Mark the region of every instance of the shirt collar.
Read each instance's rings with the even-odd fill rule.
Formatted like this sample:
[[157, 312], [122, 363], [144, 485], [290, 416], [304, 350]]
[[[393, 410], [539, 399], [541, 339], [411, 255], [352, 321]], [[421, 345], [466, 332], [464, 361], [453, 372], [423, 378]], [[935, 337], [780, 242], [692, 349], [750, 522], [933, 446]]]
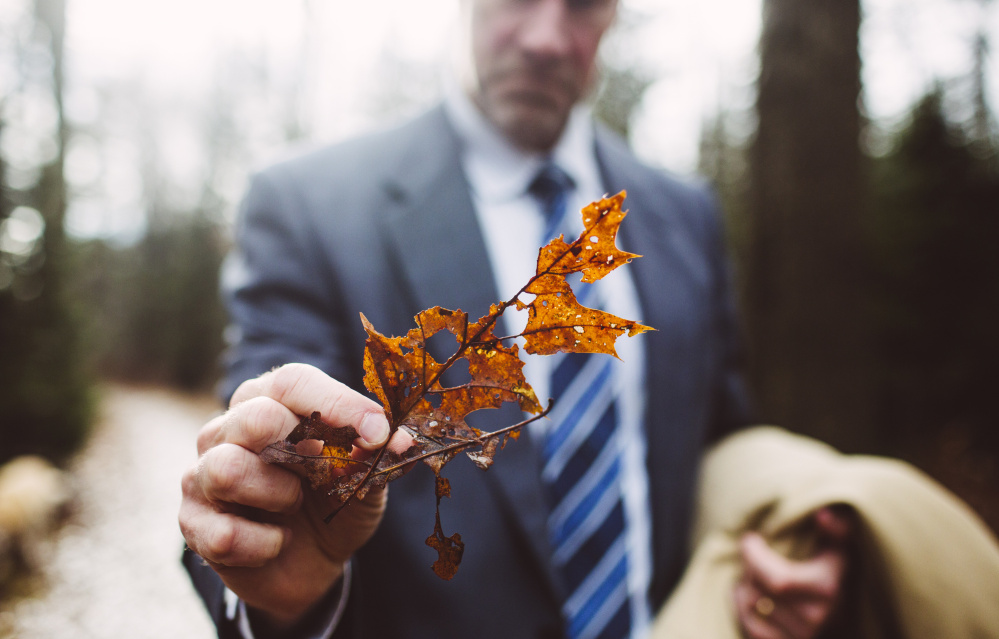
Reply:
[[549, 157], [578, 184], [596, 172], [594, 157], [594, 136], [589, 106], [580, 104], [572, 109], [566, 128], [550, 155], [525, 152], [510, 144], [501, 132], [487, 119], [455, 81], [447, 82], [444, 104], [446, 112], [463, 144], [463, 162], [470, 184], [476, 195], [483, 202], [504, 202], [523, 196], [534, 178]]

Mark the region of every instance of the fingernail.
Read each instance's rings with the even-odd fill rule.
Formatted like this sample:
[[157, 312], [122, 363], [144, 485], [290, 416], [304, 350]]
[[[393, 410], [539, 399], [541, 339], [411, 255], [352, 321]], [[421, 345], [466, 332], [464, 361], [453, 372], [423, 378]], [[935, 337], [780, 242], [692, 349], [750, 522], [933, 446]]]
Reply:
[[360, 435], [368, 444], [377, 446], [382, 444], [387, 440], [389, 433], [389, 426], [383, 415], [369, 414], [361, 422], [359, 430]]

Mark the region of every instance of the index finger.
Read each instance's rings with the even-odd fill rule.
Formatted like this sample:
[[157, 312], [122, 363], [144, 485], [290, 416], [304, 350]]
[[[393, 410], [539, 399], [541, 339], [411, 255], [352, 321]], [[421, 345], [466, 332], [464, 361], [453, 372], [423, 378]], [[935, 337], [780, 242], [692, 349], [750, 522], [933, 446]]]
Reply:
[[288, 364], [263, 375], [252, 383], [244, 384], [233, 397], [234, 404], [256, 394], [263, 394], [283, 405], [297, 415], [309, 415], [314, 412], [319, 411], [323, 420], [333, 426], [353, 426], [361, 437], [361, 446], [370, 449], [378, 448], [388, 440], [389, 426], [381, 406], [375, 402], [329, 376], [319, 369], [305, 364]]
[[299, 421], [297, 416], [286, 407], [268, 397], [254, 397], [236, 405], [225, 413], [206, 424], [199, 433], [197, 442], [199, 456], [214, 447], [224, 443], [236, 444], [259, 454], [266, 446], [287, 436]]

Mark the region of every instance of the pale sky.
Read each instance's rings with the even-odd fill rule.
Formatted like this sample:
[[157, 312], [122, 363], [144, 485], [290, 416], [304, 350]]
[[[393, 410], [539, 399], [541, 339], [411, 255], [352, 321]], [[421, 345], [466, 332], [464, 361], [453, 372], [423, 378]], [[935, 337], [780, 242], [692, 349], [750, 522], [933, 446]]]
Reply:
[[[321, 125], [321, 136], [336, 138], [368, 125], [350, 94], [364, 88], [373, 63], [384, 49], [399, 57], [430, 64], [447, 56], [457, 13], [457, 0], [375, 0], [368, 2], [325, 0], [142, 0], [69, 0], [70, 54], [78, 78], [95, 79], [144, 74], [162, 94], [207, 92], [211, 82], [212, 58], [216, 51], [264, 49], [273, 68], [305, 74], [313, 100], [312, 115]], [[640, 122], [645, 154], [681, 171], [690, 168], [692, 142], [688, 140], [705, 112], [744, 97], [755, 72], [754, 52], [759, 29], [760, 0], [624, 0], [624, 7], [643, 16], [631, 56], [663, 76], [650, 92], [645, 110], [655, 122]], [[876, 117], [896, 117], [935, 76], [955, 76], [968, 68], [966, 41], [982, 14], [980, 0], [866, 0], [863, 40], [867, 102]], [[999, 13], [994, 6], [987, 16], [990, 32], [999, 37]], [[308, 46], [312, 55], [303, 56], [303, 46]]]
[[[269, 160], [285, 144], [277, 114], [295, 110], [315, 141], [334, 141], [378, 125], [382, 117], [373, 106], [377, 97], [393, 91], [410, 94], [417, 105], [433, 99], [440, 72], [455, 50], [451, 38], [457, 20], [458, 0], [143, 0], [68, 0], [68, 112], [79, 124], [100, 129], [109, 140], [98, 143], [82, 134], [72, 149], [68, 170], [81, 195], [68, 223], [79, 234], [113, 234], [130, 222], [142, 197], [138, 169], [153, 150], [169, 165], [173, 183], [196, 180], [206, 163], [199, 120], [213, 103], [228, 114], [247, 139], [241, 165], [220, 176], [224, 191], [237, 199], [250, 166]], [[742, 110], [751, 107], [756, 66], [755, 53], [760, 24], [760, 0], [622, 0], [627, 13], [635, 18], [629, 41], [611, 40], [606, 53], [639, 64], [658, 79], [649, 89], [633, 123], [633, 147], [648, 161], [683, 174], [694, 170], [701, 124], [719, 109]], [[999, 40], [999, 2], [984, 13], [982, 0], [866, 0], [862, 44], [866, 104], [872, 116], [887, 122], [896, 121], [935, 78], [960, 76], [970, 68], [969, 42], [977, 23], [984, 20], [996, 46]], [[111, 118], [102, 101], [109, 88], [133, 87], [136, 104], [119, 105]], [[242, 87], [224, 101], [214, 94], [220, 75]], [[141, 122], [134, 107], [151, 106], [162, 112], [154, 128]], [[999, 104], [999, 77], [994, 63], [989, 74], [992, 104]], [[181, 207], [195, 196], [175, 187], [171, 192]], [[25, 0], [0, 0], [1, 14]], [[396, 61], [397, 73], [387, 82], [382, 72]]]

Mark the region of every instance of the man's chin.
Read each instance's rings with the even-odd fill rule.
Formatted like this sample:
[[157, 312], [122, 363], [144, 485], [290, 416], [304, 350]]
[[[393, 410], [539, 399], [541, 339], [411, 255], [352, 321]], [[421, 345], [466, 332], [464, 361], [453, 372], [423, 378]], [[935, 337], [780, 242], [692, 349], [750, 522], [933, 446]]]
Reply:
[[546, 151], [551, 149], [558, 140], [563, 130], [568, 117], [569, 108], [564, 108], [550, 101], [528, 100], [509, 100], [495, 106], [493, 113], [486, 113], [488, 117], [498, 126], [511, 141], [519, 147], [531, 151]]

